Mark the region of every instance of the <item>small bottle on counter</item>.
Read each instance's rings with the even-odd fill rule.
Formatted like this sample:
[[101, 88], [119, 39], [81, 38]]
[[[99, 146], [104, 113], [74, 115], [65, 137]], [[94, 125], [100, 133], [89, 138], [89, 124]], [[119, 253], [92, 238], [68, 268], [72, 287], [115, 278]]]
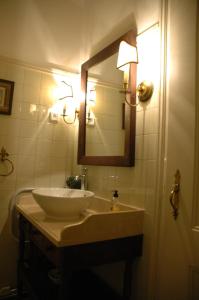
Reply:
[[117, 207], [119, 195], [117, 190], [115, 190], [114, 189], [112, 198], [111, 209], [112, 211], [116, 211], [119, 210], [118, 205]]

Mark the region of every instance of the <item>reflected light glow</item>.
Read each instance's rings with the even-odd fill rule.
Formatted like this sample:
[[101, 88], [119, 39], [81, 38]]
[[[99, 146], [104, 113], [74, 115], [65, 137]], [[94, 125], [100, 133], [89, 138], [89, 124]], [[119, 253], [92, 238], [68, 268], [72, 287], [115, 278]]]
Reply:
[[137, 42], [139, 57], [139, 63], [137, 69], [137, 82], [141, 82], [145, 80], [153, 82], [154, 86], [158, 86], [159, 82], [160, 74], [160, 33], [159, 24], [158, 26], [157, 24], [152, 27], [138, 36], [137, 38]]

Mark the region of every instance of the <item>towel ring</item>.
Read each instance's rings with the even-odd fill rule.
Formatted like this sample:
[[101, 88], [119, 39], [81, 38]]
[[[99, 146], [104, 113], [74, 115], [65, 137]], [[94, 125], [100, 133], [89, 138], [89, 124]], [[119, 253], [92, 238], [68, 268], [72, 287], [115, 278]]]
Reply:
[[8, 161], [11, 167], [11, 170], [5, 174], [0, 174], [0, 176], [8, 176], [13, 173], [14, 169], [14, 167], [13, 162], [9, 159], [7, 158], [9, 155], [4, 147], [2, 147], [0, 154], [0, 161], [3, 162]]

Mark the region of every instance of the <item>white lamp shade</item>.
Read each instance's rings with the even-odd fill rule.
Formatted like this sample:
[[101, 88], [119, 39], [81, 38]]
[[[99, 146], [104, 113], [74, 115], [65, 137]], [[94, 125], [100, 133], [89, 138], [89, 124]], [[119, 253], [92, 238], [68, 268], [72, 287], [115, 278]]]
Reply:
[[123, 41], [120, 43], [119, 50], [117, 64], [117, 68], [123, 71], [125, 71], [125, 66], [128, 64], [132, 63], [136, 63], [138, 62], [137, 53], [137, 48], [131, 45], [124, 41]]

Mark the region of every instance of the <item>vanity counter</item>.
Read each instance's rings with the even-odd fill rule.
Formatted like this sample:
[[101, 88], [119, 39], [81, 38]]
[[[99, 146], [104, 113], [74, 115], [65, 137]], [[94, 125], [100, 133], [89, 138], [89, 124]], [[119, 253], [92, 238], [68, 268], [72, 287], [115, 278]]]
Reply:
[[122, 204], [118, 204], [116, 211], [111, 211], [110, 206], [110, 201], [104, 200], [106, 199], [96, 197], [91, 205], [90, 209], [81, 215], [79, 219], [68, 221], [49, 218], [36, 202], [31, 194], [24, 194], [19, 199], [19, 201], [16, 206], [17, 211], [57, 247], [62, 247], [100, 241], [114, 239], [139, 235], [143, 233], [143, 225], [144, 211], [143, 209], [135, 208]]

